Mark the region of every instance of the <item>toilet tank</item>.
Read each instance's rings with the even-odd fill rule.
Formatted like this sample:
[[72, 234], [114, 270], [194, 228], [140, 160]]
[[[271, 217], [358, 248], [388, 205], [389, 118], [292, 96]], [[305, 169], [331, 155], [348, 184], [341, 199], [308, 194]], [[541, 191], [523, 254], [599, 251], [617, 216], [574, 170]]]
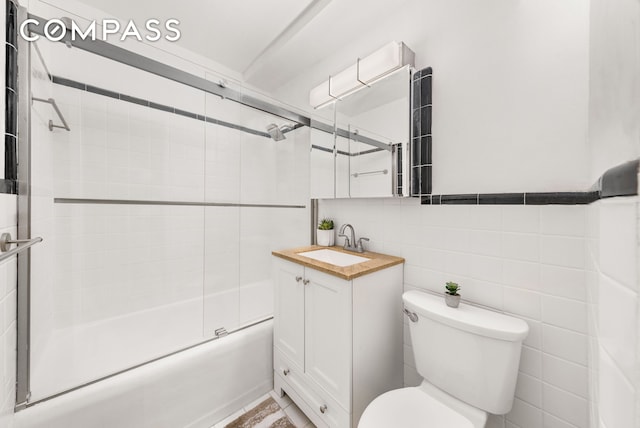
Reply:
[[504, 414], [509, 412], [512, 407], [518, 371], [522, 342], [528, 334], [528, 326], [523, 320], [463, 303], [457, 308], [447, 307], [443, 296], [436, 296], [417, 291], [409, 291], [403, 294], [404, 307], [417, 315], [417, 322], [409, 321], [410, 333], [417, 371], [424, 379], [458, 399], [493, 414]]

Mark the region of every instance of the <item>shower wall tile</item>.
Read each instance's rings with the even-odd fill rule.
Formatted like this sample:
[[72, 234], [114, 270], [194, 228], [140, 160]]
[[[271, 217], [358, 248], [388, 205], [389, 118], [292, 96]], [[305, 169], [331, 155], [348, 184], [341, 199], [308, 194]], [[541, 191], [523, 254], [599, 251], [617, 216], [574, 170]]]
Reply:
[[286, 134], [287, 138], [278, 142], [258, 136], [242, 133], [240, 138], [241, 146], [240, 158], [242, 167], [240, 173], [240, 202], [245, 203], [295, 204], [302, 205], [307, 203], [308, 197], [309, 175], [308, 171], [309, 159], [308, 144], [301, 143], [308, 140], [308, 129], [298, 129]]
[[[203, 201], [205, 166], [203, 161], [205, 140], [204, 122], [108, 98], [88, 92], [81, 92], [79, 117], [72, 115], [70, 119], [71, 132], [54, 134], [56, 147], [54, 169], [55, 197], [63, 198]], [[78, 100], [69, 92], [77, 92], [76, 89], [56, 85], [55, 92], [63, 95], [63, 108]]]
[[96, 55], [78, 50], [72, 50], [60, 43], [51, 43], [52, 54], [49, 66], [59, 76], [111, 91], [116, 92], [189, 111], [193, 111], [194, 106], [204, 106], [204, 93], [179, 83], [100, 57]]
[[[587, 372], [587, 330], [586, 277], [583, 263], [586, 228], [585, 207], [557, 207], [488, 205], [420, 205], [420, 200], [414, 198], [398, 200], [321, 200], [319, 216], [333, 218], [338, 226], [347, 222], [355, 225], [357, 236], [369, 236], [371, 250], [405, 257], [404, 278], [405, 290], [414, 289], [441, 294], [446, 280], [461, 283], [463, 303], [485, 306], [526, 320], [530, 330], [522, 351], [519, 381], [513, 410], [504, 417], [496, 417], [492, 423], [501, 426], [542, 428], [545, 420], [558, 426], [586, 427], [586, 385], [582, 378]], [[405, 358], [405, 385], [418, 384], [420, 379], [411, 358]], [[405, 336], [405, 352], [411, 352], [411, 341]], [[545, 397], [545, 391], [560, 401], [554, 402]], [[564, 404], [571, 408], [573, 413], [561, 411]], [[562, 250], [551, 249], [553, 243], [561, 246]], [[562, 377], [552, 374], [562, 370]]]
[[239, 238], [240, 232], [240, 207], [205, 207], [204, 280], [204, 308], [203, 331], [206, 336], [212, 336], [216, 329], [223, 327], [230, 330], [239, 326], [240, 295], [239, 286], [240, 264], [239, 260], [240, 248]]
[[210, 337], [217, 328], [223, 327], [230, 330], [269, 316], [273, 310], [273, 285], [271, 280], [272, 250], [300, 246], [308, 244], [308, 209], [236, 207], [207, 207], [205, 216], [206, 220], [205, 232], [205, 295], [204, 334]]
[[207, 124], [205, 129], [206, 141], [205, 190], [205, 201], [240, 202], [241, 146], [241, 133], [231, 129], [211, 124]]
[[[245, 117], [248, 117], [255, 113], [249, 108], [238, 103], [224, 99], [212, 94], [206, 94], [205, 99], [205, 112], [206, 116], [215, 118], [226, 122], [239, 124], [244, 122]], [[265, 129], [269, 122], [263, 122], [259, 125], [261, 129]]]
[[276, 154], [275, 156], [276, 144], [280, 143], [257, 136], [245, 134], [241, 136], [241, 157], [242, 167], [240, 180], [241, 190], [241, 201], [247, 203], [263, 203], [274, 200], [276, 196], [276, 190], [273, 184], [275, 184], [277, 175], [276, 166]]
[[[71, 327], [65, 323], [71, 318], [75, 325], [109, 319], [129, 313], [153, 308], [202, 296], [204, 212], [203, 207], [184, 207], [117, 205], [89, 205], [55, 204], [55, 235], [50, 239], [56, 245], [60, 255], [55, 266], [56, 290], [61, 292], [53, 295], [55, 320], [58, 328]], [[72, 300], [79, 302], [79, 306], [69, 305], [69, 294], [74, 296]]]

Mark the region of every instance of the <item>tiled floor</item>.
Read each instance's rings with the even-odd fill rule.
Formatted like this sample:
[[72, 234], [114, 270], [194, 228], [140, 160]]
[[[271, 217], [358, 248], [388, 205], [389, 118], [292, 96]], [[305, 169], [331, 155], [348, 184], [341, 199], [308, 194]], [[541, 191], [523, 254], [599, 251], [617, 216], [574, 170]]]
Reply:
[[294, 425], [298, 428], [315, 428], [315, 426], [297, 406], [291, 400], [288, 396], [281, 398], [274, 391], [270, 391], [269, 393], [262, 396], [235, 412], [216, 424], [212, 428], [222, 428], [229, 423], [259, 404], [270, 396], [277, 402]]

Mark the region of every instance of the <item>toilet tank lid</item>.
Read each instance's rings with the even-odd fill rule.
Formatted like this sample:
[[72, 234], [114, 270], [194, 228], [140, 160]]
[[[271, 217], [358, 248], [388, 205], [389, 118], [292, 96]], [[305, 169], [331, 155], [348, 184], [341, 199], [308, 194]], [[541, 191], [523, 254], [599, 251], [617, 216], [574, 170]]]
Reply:
[[522, 341], [527, 336], [529, 328], [526, 322], [520, 319], [489, 310], [463, 303], [457, 308], [451, 308], [445, 305], [444, 296], [435, 296], [419, 291], [414, 290], [403, 293], [403, 300], [406, 308], [420, 315], [449, 326], [483, 336], [508, 341]]

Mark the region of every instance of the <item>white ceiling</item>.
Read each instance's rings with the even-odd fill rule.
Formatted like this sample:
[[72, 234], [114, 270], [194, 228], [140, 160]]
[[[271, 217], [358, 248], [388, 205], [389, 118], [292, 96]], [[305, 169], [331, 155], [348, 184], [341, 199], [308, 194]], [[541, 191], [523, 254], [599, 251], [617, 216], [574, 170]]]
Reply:
[[234, 70], [242, 73], [250, 64], [305, 8], [312, 0], [185, 0], [181, 1], [167, 0], [80, 0], [86, 4], [92, 6], [122, 20], [132, 19], [138, 23], [144, 23], [147, 19], [156, 18], [162, 21], [172, 18], [180, 20], [181, 37], [178, 43], [184, 48], [220, 63]]
[[346, 42], [369, 30], [407, 0], [191, 0], [80, 0], [80, 2], [123, 20], [133, 19], [137, 24], [153, 17], [162, 20], [174, 18], [179, 20], [182, 37], [177, 43], [183, 48], [206, 57], [242, 75], [248, 83], [269, 92], [273, 91], [323, 59], [339, 50]]

